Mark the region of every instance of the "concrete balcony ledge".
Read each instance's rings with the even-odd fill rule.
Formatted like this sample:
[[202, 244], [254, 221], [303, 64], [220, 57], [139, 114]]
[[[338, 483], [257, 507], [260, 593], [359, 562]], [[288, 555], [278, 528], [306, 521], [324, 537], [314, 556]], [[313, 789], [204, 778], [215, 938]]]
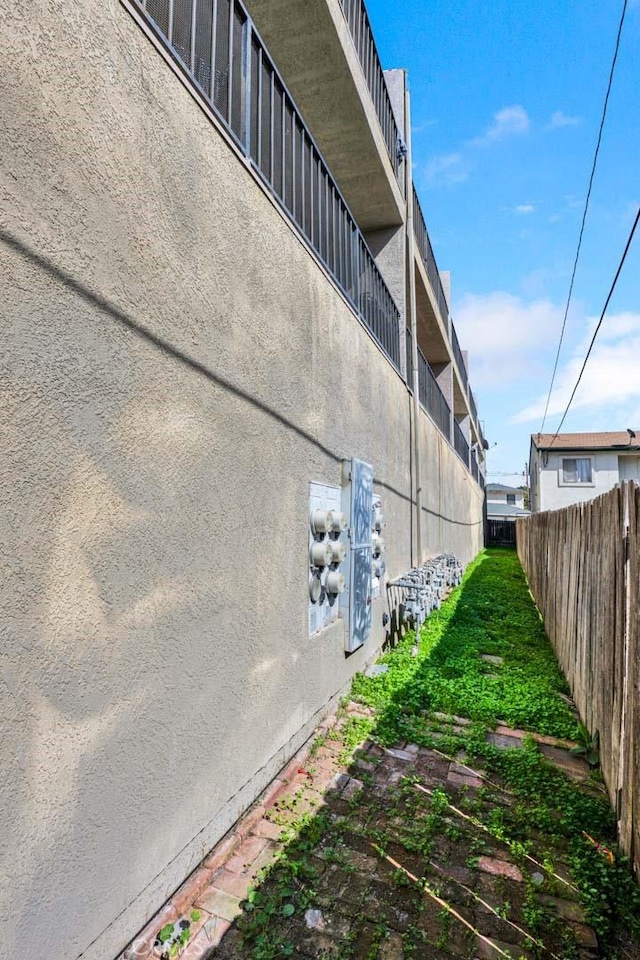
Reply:
[[452, 347], [446, 322], [441, 313], [422, 257], [416, 246], [415, 253], [416, 297], [418, 332], [418, 343], [430, 365], [451, 364], [453, 372], [452, 407], [454, 414], [468, 416], [470, 420], [472, 437], [473, 442], [481, 442], [482, 439], [478, 425], [473, 416], [466, 388]]
[[384, 138], [349, 29], [338, 0], [248, 0], [247, 7], [265, 43], [320, 149], [360, 228], [366, 231], [401, 224], [404, 219], [404, 201], [389, 158]]

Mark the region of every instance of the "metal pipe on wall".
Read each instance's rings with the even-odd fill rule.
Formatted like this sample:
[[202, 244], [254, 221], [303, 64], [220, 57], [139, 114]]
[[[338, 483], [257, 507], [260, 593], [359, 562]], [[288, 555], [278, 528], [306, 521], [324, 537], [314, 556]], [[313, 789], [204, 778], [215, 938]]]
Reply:
[[422, 480], [419, 426], [420, 416], [417, 322], [414, 239], [412, 156], [410, 102], [408, 83], [405, 87], [404, 108], [404, 132], [406, 147], [405, 172], [405, 197], [407, 214], [406, 219], [408, 272], [409, 286], [409, 314], [412, 339], [412, 381], [414, 416], [414, 451], [416, 494], [416, 536], [417, 566], [421, 564], [423, 559], [422, 540]]

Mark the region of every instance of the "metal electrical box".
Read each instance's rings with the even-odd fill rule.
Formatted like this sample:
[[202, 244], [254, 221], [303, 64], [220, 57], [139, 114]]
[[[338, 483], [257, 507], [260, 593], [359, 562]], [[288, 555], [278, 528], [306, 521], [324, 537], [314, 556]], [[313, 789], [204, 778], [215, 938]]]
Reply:
[[345, 527], [347, 522], [342, 513], [340, 488], [312, 481], [309, 492], [309, 603], [308, 610], [310, 635], [316, 634], [338, 618], [340, 609], [339, 600], [346, 569], [344, 557], [348, 553]]
[[371, 465], [354, 458], [343, 462], [342, 489], [342, 511], [348, 518], [348, 548], [344, 568], [346, 587], [340, 598], [340, 610], [345, 623], [345, 649], [349, 652], [356, 650], [366, 642], [370, 635], [372, 618], [371, 602], [372, 574], [372, 522], [373, 500], [373, 469]]

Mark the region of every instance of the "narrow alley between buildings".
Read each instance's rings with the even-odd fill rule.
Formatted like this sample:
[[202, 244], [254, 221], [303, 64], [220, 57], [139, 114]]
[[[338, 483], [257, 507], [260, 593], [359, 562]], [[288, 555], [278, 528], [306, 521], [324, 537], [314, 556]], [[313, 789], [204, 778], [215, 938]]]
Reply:
[[[597, 765], [533, 603], [515, 551], [487, 550], [469, 567], [461, 584], [423, 627], [419, 648], [410, 632], [365, 675], [358, 675], [337, 717], [323, 722], [311, 746], [299, 754], [166, 908], [165, 924], [155, 950], [169, 954], [181, 928], [190, 942], [182, 957], [266, 960], [289, 956], [343, 960], [444, 960], [448, 958], [640, 958], [640, 893], [615, 845], [615, 823]], [[180, 913], [189, 926], [174, 922]]]

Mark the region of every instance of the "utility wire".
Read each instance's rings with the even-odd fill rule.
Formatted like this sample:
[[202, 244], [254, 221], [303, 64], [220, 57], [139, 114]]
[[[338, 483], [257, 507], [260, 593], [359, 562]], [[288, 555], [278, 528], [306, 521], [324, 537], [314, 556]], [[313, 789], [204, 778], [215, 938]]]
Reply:
[[551, 381], [542, 422], [539, 433], [543, 433], [558, 366], [567, 320], [582, 242], [584, 230], [596, 168], [608, 106], [609, 98], [620, 45], [621, 36], [627, 8], [628, 0], [624, 0], [609, 77], [593, 161], [582, 219], [569, 289]]
[[556, 439], [564, 422], [578, 387], [605, 315], [608, 306], [614, 291], [632, 241], [635, 231], [640, 220], [640, 207], [639, 207], [628, 239], [621, 259], [608, 295], [597, 325], [594, 332], [579, 374], [559, 425], [552, 439], [550, 446], [552, 446]]

